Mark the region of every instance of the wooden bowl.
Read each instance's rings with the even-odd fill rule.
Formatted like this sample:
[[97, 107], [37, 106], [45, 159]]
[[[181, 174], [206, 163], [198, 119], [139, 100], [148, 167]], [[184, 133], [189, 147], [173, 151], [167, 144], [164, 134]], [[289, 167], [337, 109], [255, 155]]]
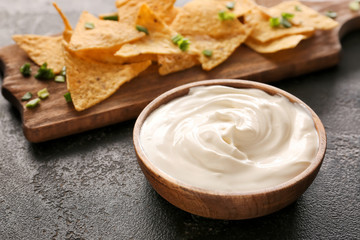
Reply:
[[[142, 112], [139, 116], [135, 124], [133, 135], [133, 139], [136, 153], [138, 158], [138, 162], [145, 176], [155, 190], [165, 199], [177, 207], [193, 214], [209, 218], [233, 220], [240, 219], [248, 219], [263, 216], [272, 213], [281, 209], [295, 201], [309, 186], [315, 178], [320, 168], [325, 154], [326, 146], [326, 135], [324, 127], [318, 116], [304, 103], [300, 100], [292, 95], [278, 88], [265, 84], [250, 81], [240, 80], [207, 80], [188, 84], [175, 88], [161, 95], [151, 102]], [[280, 94], [286, 97], [292, 102], [300, 103], [310, 111], [318, 133], [319, 139], [319, 149], [315, 158], [311, 164], [301, 173], [292, 179], [280, 185], [273, 187], [251, 192], [223, 193], [201, 189], [180, 182], [157, 168], [146, 156], [141, 146], [140, 139], [140, 131], [143, 124], [149, 114], [162, 105], [173, 99], [187, 94], [190, 88], [197, 86], [207, 86], [210, 85], [220, 85], [229, 86], [237, 88], [255, 88], [260, 89], [272, 95], [276, 94]]]

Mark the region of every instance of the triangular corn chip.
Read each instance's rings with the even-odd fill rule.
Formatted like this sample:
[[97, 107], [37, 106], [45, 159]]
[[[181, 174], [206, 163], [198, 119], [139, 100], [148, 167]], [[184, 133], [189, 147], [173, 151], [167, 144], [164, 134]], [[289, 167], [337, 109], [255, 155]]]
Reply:
[[159, 17], [168, 24], [172, 21], [175, 16], [177, 11], [173, 6], [176, 0], [116, 0], [116, 6], [118, 9], [119, 21], [133, 25], [135, 24], [140, 7], [144, 4], [147, 4], [155, 13]]
[[70, 45], [69, 44], [70, 49], [75, 51], [79, 50], [96, 49], [106, 49], [119, 47], [125, 43], [136, 40], [142, 38], [145, 34], [136, 30], [134, 26], [130, 26], [126, 24], [115, 21], [102, 20], [96, 17], [85, 11], [84, 11], [81, 16], [71, 38]]
[[175, 7], [172, 8], [168, 11], [166, 15], [161, 17], [163, 20], [167, 25], [170, 25], [176, 17], [178, 13], [179, 13], [181, 8]]
[[[193, 52], [197, 53], [200, 62], [204, 70], [210, 70], [225, 61], [241, 43], [243, 43], [250, 33], [251, 32], [251, 28], [242, 24], [236, 17], [232, 19], [222, 20], [219, 17], [219, 12], [224, 10], [230, 12], [226, 7], [225, 1], [215, 0], [193, 0], [185, 5], [181, 10], [171, 25], [174, 29], [190, 40]], [[202, 53], [205, 50], [211, 51], [212, 55], [210, 56], [206, 56]]]
[[246, 45], [255, 51], [261, 53], [273, 53], [282, 50], [296, 47], [300, 42], [302, 40], [307, 38], [307, 36], [303, 35], [291, 35], [281, 38], [272, 40], [265, 43], [262, 43], [257, 41], [250, 37], [245, 42]]
[[185, 53], [180, 54], [159, 55], [158, 55], [159, 73], [161, 75], [166, 75], [175, 72], [187, 69], [199, 64], [198, 56]]
[[[192, 53], [197, 53], [197, 55], [185, 54], [161, 55], [158, 56], [158, 64], [160, 65], [159, 72], [161, 75], [165, 75], [174, 72], [183, 70], [194, 66], [200, 63], [203, 69], [208, 71], [214, 68], [223, 62], [243, 43], [250, 33], [251, 29], [247, 29], [249, 30], [242, 34], [234, 35], [222, 38], [213, 38], [207, 35], [203, 35], [185, 36], [191, 41], [192, 49], [193, 47]], [[211, 50], [211, 56], [205, 56], [202, 52], [205, 50]]]
[[116, 56], [114, 55], [117, 50], [116, 48], [115, 52], [113, 49], [100, 50], [94, 49], [96, 50], [76, 51], [77, 55], [82, 56], [80, 57], [91, 59], [95, 61], [105, 63], [120, 64], [124, 64], [141, 62], [149, 60], [156, 61], [157, 61], [157, 59], [156, 55], [150, 54], [144, 54], [138, 55], [131, 57], [124, 57]]
[[29, 35], [13, 35], [13, 39], [28, 55], [37, 65], [41, 65], [46, 62], [47, 63], [47, 67], [53, 69], [54, 73], [59, 73], [65, 65], [62, 43], [62, 39], [63, 40], [62, 36], [51, 36]]
[[219, 12], [223, 10], [227, 12], [231, 13], [231, 11], [226, 9], [225, 5], [222, 1], [212, 0], [193, 0], [185, 5], [180, 11], [170, 26], [177, 32], [183, 35], [208, 35], [212, 37], [217, 37], [221, 38], [230, 35], [235, 35], [239, 33], [242, 34], [241, 22], [235, 18], [231, 20], [220, 20], [219, 16]]
[[265, 42], [280, 38], [285, 36], [292, 35], [296, 35], [303, 34], [307, 35], [312, 34], [315, 30], [313, 27], [293, 25], [293, 26], [289, 28], [279, 27], [272, 27], [269, 21], [270, 17], [266, 14], [261, 11], [257, 8], [252, 10], [250, 14], [245, 15], [245, 23], [251, 25], [253, 28], [251, 35], [252, 38], [259, 42], [265, 43]]
[[280, 16], [284, 12], [294, 14], [294, 17], [290, 20], [295, 24], [303, 26], [313, 27], [316, 29], [325, 30], [329, 30], [334, 28], [338, 26], [338, 23], [334, 20], [326, 16], [321, 14], [316, 11], [297, 1], [287, 1], [279, 4], [275, 6], [270, 8], [268, 12], [273, 16]]
[[145, 4], [140, 7], [140, 8], [136, 25], [138, 25], [146, 28], [149, 34], [139, 40], [132, 43], [124, 44], [120, 49], [115, 55], [123, 57], [131, 57], [142, 54], [179, 54], [182, 52], [177, 45], [174, 44], [171, 39], [178, 34], [167, 26], [160, 18], [156, 16], [148, 6]]
[[82, 111], [110, 97], [120, 86], [129, 81], [147, 68], [151, 63], [151, 61], [147, 61], [139, 63], [135, 63], [126, 65], [113, 64], [96, 62], [88, 59], [84, 59], [78, 56], [73, 52], [69, 51], [65, 51], [66, 70], [67, 86], [72, 98], [73, 103], [77, 111]]
[[[243, 43], [250, 33], [252, 29], [248, 29], [244, 27], [243, 30], [244, 32], [241, 34], [233, 35], [222, 38], [213, 38], [209, 36], [205, 35], [193, 36], [187, 36], [192, 43], [193, 47], [197, 49], [201, 53], [199, 56], [199, 60], [201, 64], [203, 69], [209, 71], [223, 62]], [[203, 50], [209, 50], [213, 53], [210, 57], [203, 54]]]
[[66, 42], [70, 42], [71, 37], [73, 33], [73, 30], [67, 18], [62, 11], [54, 1], [53, 4], [53, 5], [58, 12], [63, 21], [64, 25], [65, 28], [63, 33], [63, 37]]

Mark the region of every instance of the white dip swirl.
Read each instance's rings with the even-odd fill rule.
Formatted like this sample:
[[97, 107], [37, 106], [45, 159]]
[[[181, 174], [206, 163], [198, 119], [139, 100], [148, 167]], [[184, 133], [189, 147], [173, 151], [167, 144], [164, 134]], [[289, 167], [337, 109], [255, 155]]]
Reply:
[[272, 96], [260, 90], [254, 89], [241, 89], [221, 86], [192, 87], [188, 95], [172, 100], [151, 113], [144, 123], [141, 129], [140, 139], [141, 145], [146, 155], [152, 163], [165, 173], [177, 180], [186, 184], [207, 190], [222, 192], [236, 192], [253, 191], [270, 187], [286, 182], [305, 170], [315, 157], [319, 146], [318, 135], [311, 116], [307, 109], [299, 104], [291, 103], [285, 96], [276, 95]]

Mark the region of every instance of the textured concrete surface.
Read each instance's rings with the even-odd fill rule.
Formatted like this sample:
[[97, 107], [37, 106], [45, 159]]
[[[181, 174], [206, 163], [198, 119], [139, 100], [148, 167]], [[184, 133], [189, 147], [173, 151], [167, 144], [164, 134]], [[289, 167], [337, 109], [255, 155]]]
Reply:
[[[326, 128], [328, 137], [328, 149], [323, 165], [315, 181], [299, 200], [283, 210], [268, 216], [256, 219], [243, 221], [219, 221], [200, 218], [179, 210], [161, 198], [147, 182], [137, 164], [132, 142], [132, 132], [134, 121], [122, 123], [77, 135], [39, 144], [32, 144], [26, 141], [23, 135], [19, 113], [0, 95], [0, 239], [205, 239], [360, 239], [360, 68], [359, 64], [360, 48], [360, 32], [356, 31], [344, 38], [341, 63], [337, 67], [297, 78], [276, 83], [275, 85], [294, 94], [303, 100], [318, 113]], [[0, 1], [0, 46], [4, 46], [12, 43], [10, 35], [16, 33], [26, 33], [47, 34], [58, 33], [62, 26], [59, 18], [50, 5], [50, 1], [34, 0], [31, 4], [25, 0]], [[94, 13], [109, 12], [114, 11], [113, 1], [77, 1], [63, 0], [58, 2], [70, 18], [73, 24], [76, 20], [82, 8]]]

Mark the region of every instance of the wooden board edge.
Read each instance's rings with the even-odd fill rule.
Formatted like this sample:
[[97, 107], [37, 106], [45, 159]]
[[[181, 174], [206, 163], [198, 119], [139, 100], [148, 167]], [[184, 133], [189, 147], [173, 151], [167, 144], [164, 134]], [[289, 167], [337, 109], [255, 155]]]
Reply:
[[[86, 116], [78, 118], [74, 118], [66, 121], [60, 121], [55, 124], [44, 125], [37, 127], [28, 126], [23, 122], [23, 131], [26, 138], [29, 142], [35, 143], [39, 143], [60, 138], [80, 133], [99, 128], [123, 122], [134, 119], [139, 115], [142, 110], [150, 101], [145, 101], [141, 103], [125, 109], [121, 108], [115, 108], [104, 112], [100, 112], [91, 116]], [[81, 124], [76, 124], [76, 122], [81, 122]], [[58, 131], [58, 129], [62, 129], [62, 131]]]

